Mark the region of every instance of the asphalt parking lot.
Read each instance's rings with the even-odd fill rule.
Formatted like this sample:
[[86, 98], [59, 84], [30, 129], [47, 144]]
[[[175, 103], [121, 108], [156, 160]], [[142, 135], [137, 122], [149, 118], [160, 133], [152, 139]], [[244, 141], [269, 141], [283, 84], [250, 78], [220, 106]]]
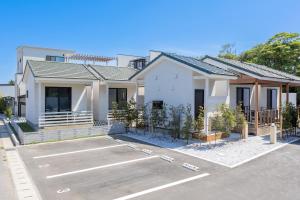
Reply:
[[[296, 142], [238, 167], [231, 169], [166, 149], [139, 142], [123, 136], [118, 136], [114, 139], [105, 137], [101, 137], [45, 144], [31, 145], [20, 147], [18, 150], [43, 199], [59, 200], [100, 199], [124, 200], [129, 199], [151, 200], [156, 199], [170, 199], [174, 200], [191, 199], [195, 200], [202, 199], [222, 199], [226, 200], [239, 199], [244, 199], [248, 200], [257, 199], [267, 200], [272, 199], [300, 199], [300, 141]], [[182, 166], [183, 162], [199, 167], [198, 171], [193, 171]], [[161, 154], [175, 159], [172, 163], [160, 158]], [[149, 155], [143, 149], [153, 151]], [[133, 144], [136, 149], [126, 145]]]
[[[122, 137], [114, 139], [106, 137], [97, 137], [95, 138], [77, 140], [20, 147], [19, 151], [43, 199], [115, 199], [123, 200], [127, 199], [138, 198], [142, 199], [151, 197], [154, 193], [161, 194], [166, 192], [173, 187], [180, 194], [188, 184], [202, 181], [217, 171], [228, 170], [223, 167], [204, 161], [187, 156], [165, 149], [149, 145], [136, 142]], [[191, 165], [199, 168], [195, 171], [189, 168], [183, 167], [183, 163], [187, 163]], [[171, 163], [171, 159], [175, 159]]]

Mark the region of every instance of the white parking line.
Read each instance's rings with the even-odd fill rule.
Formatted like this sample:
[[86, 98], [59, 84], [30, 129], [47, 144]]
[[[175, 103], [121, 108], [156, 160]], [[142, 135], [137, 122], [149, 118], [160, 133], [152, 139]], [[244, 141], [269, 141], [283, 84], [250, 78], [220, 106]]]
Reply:
[[45, 177], [48, 179], [59, 177], [75, 174], [86, 172], [94, 170], [102, 169], [116, 166], [121, 165], [127, 164], [131, 163], [136, 162], [147, 160], [155, 158], [156, 158], [160, 157], [156, 155], [156, 156], [147, 157], [143, 158], [137, 159], [126, 161], [110, 164], [100, 166], [89, 168], [84, 169], [80, 170], [73, 171], [59, 174], [48, 176]]
[[177, 181], [167, 184], [152, 188], [139, 192], [135, 193], [129, 195], [114, 199], [115, 200], [126, 200], [130, 199], [147, 194], [154, 192], [171, 187], [185, 183], [191, 181], [205, 177], [211, 175], [207, 173], [204, 173], [202, 174], [188, 178]]
[[120, 145], [115, 145], [102, 147], [96, 148], [87, 149], [75, 151], [66, 152], [62, 153], [52, 154], [40, 156], [36, 156], [32, 158], [34, 159], [46, 158], [53, 157], [67, 155], [72, 154], [85, 152], [94, 151], [102, 150], [112, 148], [124, 146], [126, 146], [126, 144], [118, 144]]

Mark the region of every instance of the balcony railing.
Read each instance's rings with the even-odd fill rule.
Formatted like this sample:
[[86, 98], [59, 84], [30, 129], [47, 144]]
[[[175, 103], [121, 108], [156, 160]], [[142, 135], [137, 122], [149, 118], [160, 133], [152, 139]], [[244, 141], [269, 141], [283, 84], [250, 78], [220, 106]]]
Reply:
[[[258, 112], [258, 125], [269, 125], [273, 123], [278, 123], [280, 122], [279, 111], [278, 109], [269, 109], [262, 107], [261, 107]], [[250, 107], [244, 107], [244, 113], [247, 121], [251, 124], [255, 124], [255, 109], [254, 109]]]
[[73, 112], [46, 112], [41, 114], [39, 118], [39, 127], [41, 128], [46, 127], [63, 126], [80, 125], [84, 125], [93, 124], [93, 115], [92, 111], [75, 111]]

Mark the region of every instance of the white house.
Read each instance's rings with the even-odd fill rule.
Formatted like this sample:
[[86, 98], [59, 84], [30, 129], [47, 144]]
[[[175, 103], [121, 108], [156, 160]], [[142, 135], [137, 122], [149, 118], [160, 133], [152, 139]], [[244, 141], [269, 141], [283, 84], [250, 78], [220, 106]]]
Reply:
[[[30, 52], [26, 57], [22, 57], [21, 62], [26, 62], [25, 66], [19, 64], [17, 76], [22, 75], [17, 87], [19, 113], [24, 114], [29, 123], [40, 127], [71, 123], [80, 124], [91, 124], [95, 121], [105, 123], [113, 101], [122, 104], [132, 98], [136, 100], [138, 105], [148, 104], [157, 106], [165, 103], [169, 105], [191, 105], [193, 115], [197, 117], [199, 106], [203, 106], [205, 110], [205, 132], [210, 133], [210, 118], [216, 110], [218, 105], [225, 103], [235, 108], [240, 103], [250, 125], [249, 131], [255, 134], [263, 134], [263, 128], [271, 123], [279, 123], [282, 100], [282, 87], [286, 86], [286, 101], [289, 102], [289, 86], [299, 86], [300, 78], [280, 71], [271, 69], [264, 66], [208, 56], [201, 58], [196, 58], [158, 51], [151, 51], [148, 57], [121, 54], [116, 57], [93, 56], [77, 54], [73, 51], [24, 47], [20, 49], [29, 49], [38, 57], [30, 56]], [[34, 51], [43, 51], [38, 54]]]
[[[127, 57], [123, 55], [117, 58], [118, 66], [112, 66], [93, 64], [87, 64], [87, 61], [98, 62], [105, 62], [105, 64], [115, 58], [73, 54], [67, 58], [63, 57], [58, 60], [47, 60], [47, 56], [42, 59], [27, 60], [22, 78], [19, 82], [19, 85], [23, 85], [23, 93], [22, 98], [24, 103], [19, 100], [19, 104], [24, 108], [23, 114], [28, 122], [37, 127], [56, 125], [67, 123], [82, 124], [90, 124], [94, 121], [103, 122], [107, 121], [107, 116], [109, 111], [112, 107], [112, 101], [121, 104], [128, 101], [133, 97], [138, 102], [143, 100], [142, 96], [137, 99], [137, 94], [138, 90], [136, 82], [128, 79], [138, 71], [140, 61], [145, 62], [141, 57], [133, 57], [135, 61], [131, 60], [132, 56]], [[79, 59], [82, 58], [83, 63], [74, 63], [69, 61], [73, 58]]]
[[191, 105], [193, 115], [198, 116], [199, 106], [205, 107], [205, 131], [208, 132], [208, 119], [211, 114], [216, 111], [218, 105], [224, 103], [229, 104], [230, 100], [230, 89], [229, 80], [233, 80], [238, 78], [233, 73], [203, 62], [197, 59], [180, 55], [161, 52], [158, 56], [151, 61], [143, 70], [133, 76], [131, 80], [135, 80], [139, 84], [144, 86], [144, 92], [145, 94], [144, 99], [145, 103], [153, 103], [151, 102], [176, 106], [181, 105]]
[[249, 123], [249, 131], [255, 134], [265, 134], [266, 130], [264, 126], [268, 126], [272, 123], [280, 123], [280, 113], [282, 102], [282, 87], [286, 86], [286, 102], [289, 102], [289, 86], [299, 86], [300, 82], [300, 77], [289, 74], [260, 65], [232, 60], [206, 56], [200, 59], [174, 54], [162, 52], [156, 53], [156, 58], [150, 61], [146, 68], [137, 73], [131, 78], [145, 87], [145, 102], [166, 103], [172, 105], [184, 105], [191, 104], [195, 117], [197, 114], [197, 108], [202, 105], [205, 109], [205, 132], [209, 133], [209, 118], [216, 110], [219, 104], [224, 103], [229, 105], [234, 108], [240, 104], [244, 112]]

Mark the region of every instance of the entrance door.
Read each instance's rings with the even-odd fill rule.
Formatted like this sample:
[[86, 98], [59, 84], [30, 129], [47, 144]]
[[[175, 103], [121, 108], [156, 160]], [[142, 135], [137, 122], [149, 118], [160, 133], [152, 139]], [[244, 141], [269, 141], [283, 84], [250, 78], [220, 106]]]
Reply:
[[195, 118], [198, 117], [199, 113], [199, 107], [202, 106], [200, 107], [204, 108], [204, 90], [202, 89], [195, 89], [195, 95], [194, 110]]
[[237, 88], [236, 103], [237, 105], [241, 105], [243, 111], [246, 112], [250, 110], [250, 88], [243, 87], [239, 87]]

